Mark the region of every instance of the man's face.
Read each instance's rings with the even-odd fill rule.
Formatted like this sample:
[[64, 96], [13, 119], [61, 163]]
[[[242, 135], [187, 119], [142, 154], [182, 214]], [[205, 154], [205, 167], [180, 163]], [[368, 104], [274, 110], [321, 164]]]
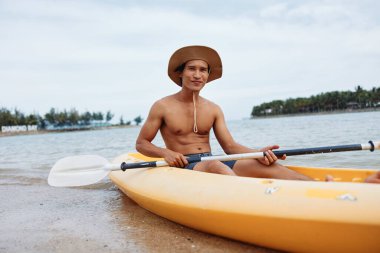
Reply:
[[200, 60], [192, 60], [187, 62], [185, 66], [183, 71], [180, 76], [182, 79], [182, 86], [183, 86], [195, 91], [198, 91], [202, 89], [206, 83], [209, 75], [208, 65], [206, 61]]

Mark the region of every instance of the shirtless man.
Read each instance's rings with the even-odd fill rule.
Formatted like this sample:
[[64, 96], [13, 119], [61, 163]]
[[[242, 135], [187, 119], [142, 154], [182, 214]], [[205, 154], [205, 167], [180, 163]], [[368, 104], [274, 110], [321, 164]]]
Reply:
[[[136, 150], [145, 155], [155, 157], [163, 157], [170, 166], [183, 167], [194, 170], [221, 174], [256, 177], [264, 177], [290, 179], [299, 179], [310, 180], [310, 178], [299, 174], [277, 163], [277, 158], [271, 150], [279, 147], [277, 145], [269, 146], [259, 150], [251, 149], [235, 142], [227, 128], [222, 110], [214, 103], [200, 96], [200, 92], [207, 83], [222, 76], [222, 64], [218, 53], [211, 48], [200, 46], [191, 46], [178, 49], [170, 59], [168, 72], [171, 79], [177, 84], [182, 87], [180, 91], [155, 102], [151, 109], [148, 117], [140, 132], [136, 144]], [[265, 151], [267, 156], [262, 159], [253, 159], [223, 162], [217, 161], [205, 161], [194, 164], [188, 164], [185, 156], [207, 156], [211, 154], [210, 139], [210, 132], [212, 128], [217, 139], [226, 154], [246, 153], [250, 152]], [[156, 147], [152, 142], [159, 129], [167, 148]]]
[[[217, 52], [210, 48], [202, 46], [189, 46], [177, 50], [170, 59], [168, 70], [169, 77], [182, 88], [179, 92], [161, 99], [154, 103], [136, 141], [136, 149], [142, 154], [153, 157], [163, 157], [170, 166], [178, 167], [213, 173], [251, 177], [258, 177], [288, 179], [308, 180], [312, 179], [287, 168], [276, 162], [278, 159], [271, 150], [279, 148], [278, 145], [267, 146], [258, 150], [252, 149], [239, 144], [232, 137], [226, 125], [223, 113], [219, 106], [199, 95], [206, 83], [222, 77], [222, 65], [221, 60]], [[188, 164], [186, 157], [193, 156], [211, 156], [210, 133], [212, 128], [218, 141], [226, 154], [248, 153], [262, 151], [267, 155], [260, 159], [252, 159], [222, 162], [218, 161], [205, 161]], [[152, 143], [159, 129], [167, 148], [158, 147]]]

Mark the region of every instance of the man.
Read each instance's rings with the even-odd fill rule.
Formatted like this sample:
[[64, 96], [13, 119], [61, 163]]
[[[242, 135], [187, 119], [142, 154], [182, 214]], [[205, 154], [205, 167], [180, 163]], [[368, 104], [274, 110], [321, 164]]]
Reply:
[[[206, 84], [222, 76], [222, 62], [217, 52], [209, 47], [201, 46], [189, 46], [178, 49], [171, 57], [169, 61], [168, 72], [169, 77], [182, 88], [179, 92], [156, 101], [153, 105], [146, 121], [141, 130], [136, 142], [136, 149], [142, 154], [153, 157], [163, 157], [169, 165], [199, 171], [229, 175], [286, 179], [311, 180], [311, 178], [293, 171], [277, 163], [278, 159], [271, 150], [279, 148], [278, 145], [267, 146], [259, 150], [252, 149], [239, 144], [234, 140], [227, 128], [222, 110], [214, 103], [200, 96], [200, 92]], [[186, 157], [197, 156], [211, 156], [210, 133], [212, 128], [218, 141], [226, 154], [247, 153], [261, 151], [265, 152], [265, 158], [222, 162], [218, 161], [205, 161], [188, 164]], [[151, 143], [159, 129], [167, 147], [161, 148]]]
[[[182, 87], [180, 91], [155, 102], [151, 109], [148, 117], [140, 132], [136, 144], [136, 150], [145, 155], [155, 157], [163, 157], [170, 166], [183, 167], [194, 170], [221, 174], [242, 176], [310, 180], [310, 178], [299, 174], [277, 163], [277, 158], [271, 150], [279, 147], [277, 145], [269, 146], [259, 150], [251, 149], [235, 142], [227, 128], [222, 110], [214, 103], [200, 96], [200, 92], [207, 83], [222, 77], [222, 65], [221, 60], [217, 52], [210, 48], [202, 46], [189, 46], [177, 50], [170, 59], [168, 70], [169, 77], [178, 85]], [[246, 153], [250, 152], [265, 151], [266, 158], [223, 162], [217, 161], [206, 161], [190, 164], [186, 161], [186, 156], [206, 156], [211, 155], [210, 134], [212, 128], [216, 137], [226, 154]], [[159, 129], [167, 148], [156, 147], [152, 142], [156, 135]]]

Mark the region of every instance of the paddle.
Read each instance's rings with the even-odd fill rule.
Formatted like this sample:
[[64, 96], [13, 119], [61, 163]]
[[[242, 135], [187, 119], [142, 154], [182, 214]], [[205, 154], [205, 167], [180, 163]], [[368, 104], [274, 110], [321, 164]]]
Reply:
[[[134, 168], [157, 167], [167, 166], [168, 165], [166, 161], [159, 161], [147, 162], [131, 163], [111, 164], [103, 157], [95, 155], [83, 155], [79, 156], [72, 156], [61, 159], [57, 161], [49, 173], [48, 182], [50, 186], [81, 186], [95, 183], [107, 176], [110, 171], [117, 170], [125, 170]], [[375, 142], [369, 141], [369, 143], [363, 144], [357, 144], [308, 148], [301, 149], [281, 150], [273, 151], [276, 156], [281, 157], [284, 155], [290, 156], [311, 154], [352, 151], [367, 150], [373, 151], [376, 149], [380, 149], [380, 142]], [[216, 156], [196, 157], [187, 158], [189, 163], [195, 162], [215, 160], [223, 161], [247, 159], [255, 159], [265, 157], [265, 152], [256, 152], [254, 153], [248, 153]]]

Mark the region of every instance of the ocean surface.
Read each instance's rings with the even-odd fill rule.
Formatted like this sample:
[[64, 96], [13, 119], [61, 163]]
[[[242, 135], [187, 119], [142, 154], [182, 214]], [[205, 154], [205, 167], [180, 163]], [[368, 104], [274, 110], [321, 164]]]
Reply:
[[[56, 188], [46, 185], [49, 171], [56, 161], [67, 156], [87, 154], [99, 155], [111, 160], [122, 153], [133, 152], [136, 140], [140, 127], [123, 128], [102, 130], [0, 137], [0, 252], [64, 252], [68, 251], [89, 252], [121, 252], [125, 249], [136, 252], [164, 252], [168, 250], [174, 252], [223, 252], [224, 248], [237, 252], [258, 252], [252, 246], [204, 234], [178, 225], [156, 216], [142, 209], [116, 189], [108, 179], [92, 186], [73, 188]], [[236, 141], [249, 147], [258, 148], [277, 143], [283, 149], [302, 148], [361, 143], [380, 140], [380, 111], [370, 112], [283, 117], [248, 120], [228, 121], [227, 125]], [[348, 152], [288, 157], [284, 164], [330, 167], [372, 168], [380, 169], [380, 151], [355, 151]], [[213, 135], [211, 141], [214, 154], [224, 154]], [[159, 135], [154, 142], [158, 146], [165, 146]]]

